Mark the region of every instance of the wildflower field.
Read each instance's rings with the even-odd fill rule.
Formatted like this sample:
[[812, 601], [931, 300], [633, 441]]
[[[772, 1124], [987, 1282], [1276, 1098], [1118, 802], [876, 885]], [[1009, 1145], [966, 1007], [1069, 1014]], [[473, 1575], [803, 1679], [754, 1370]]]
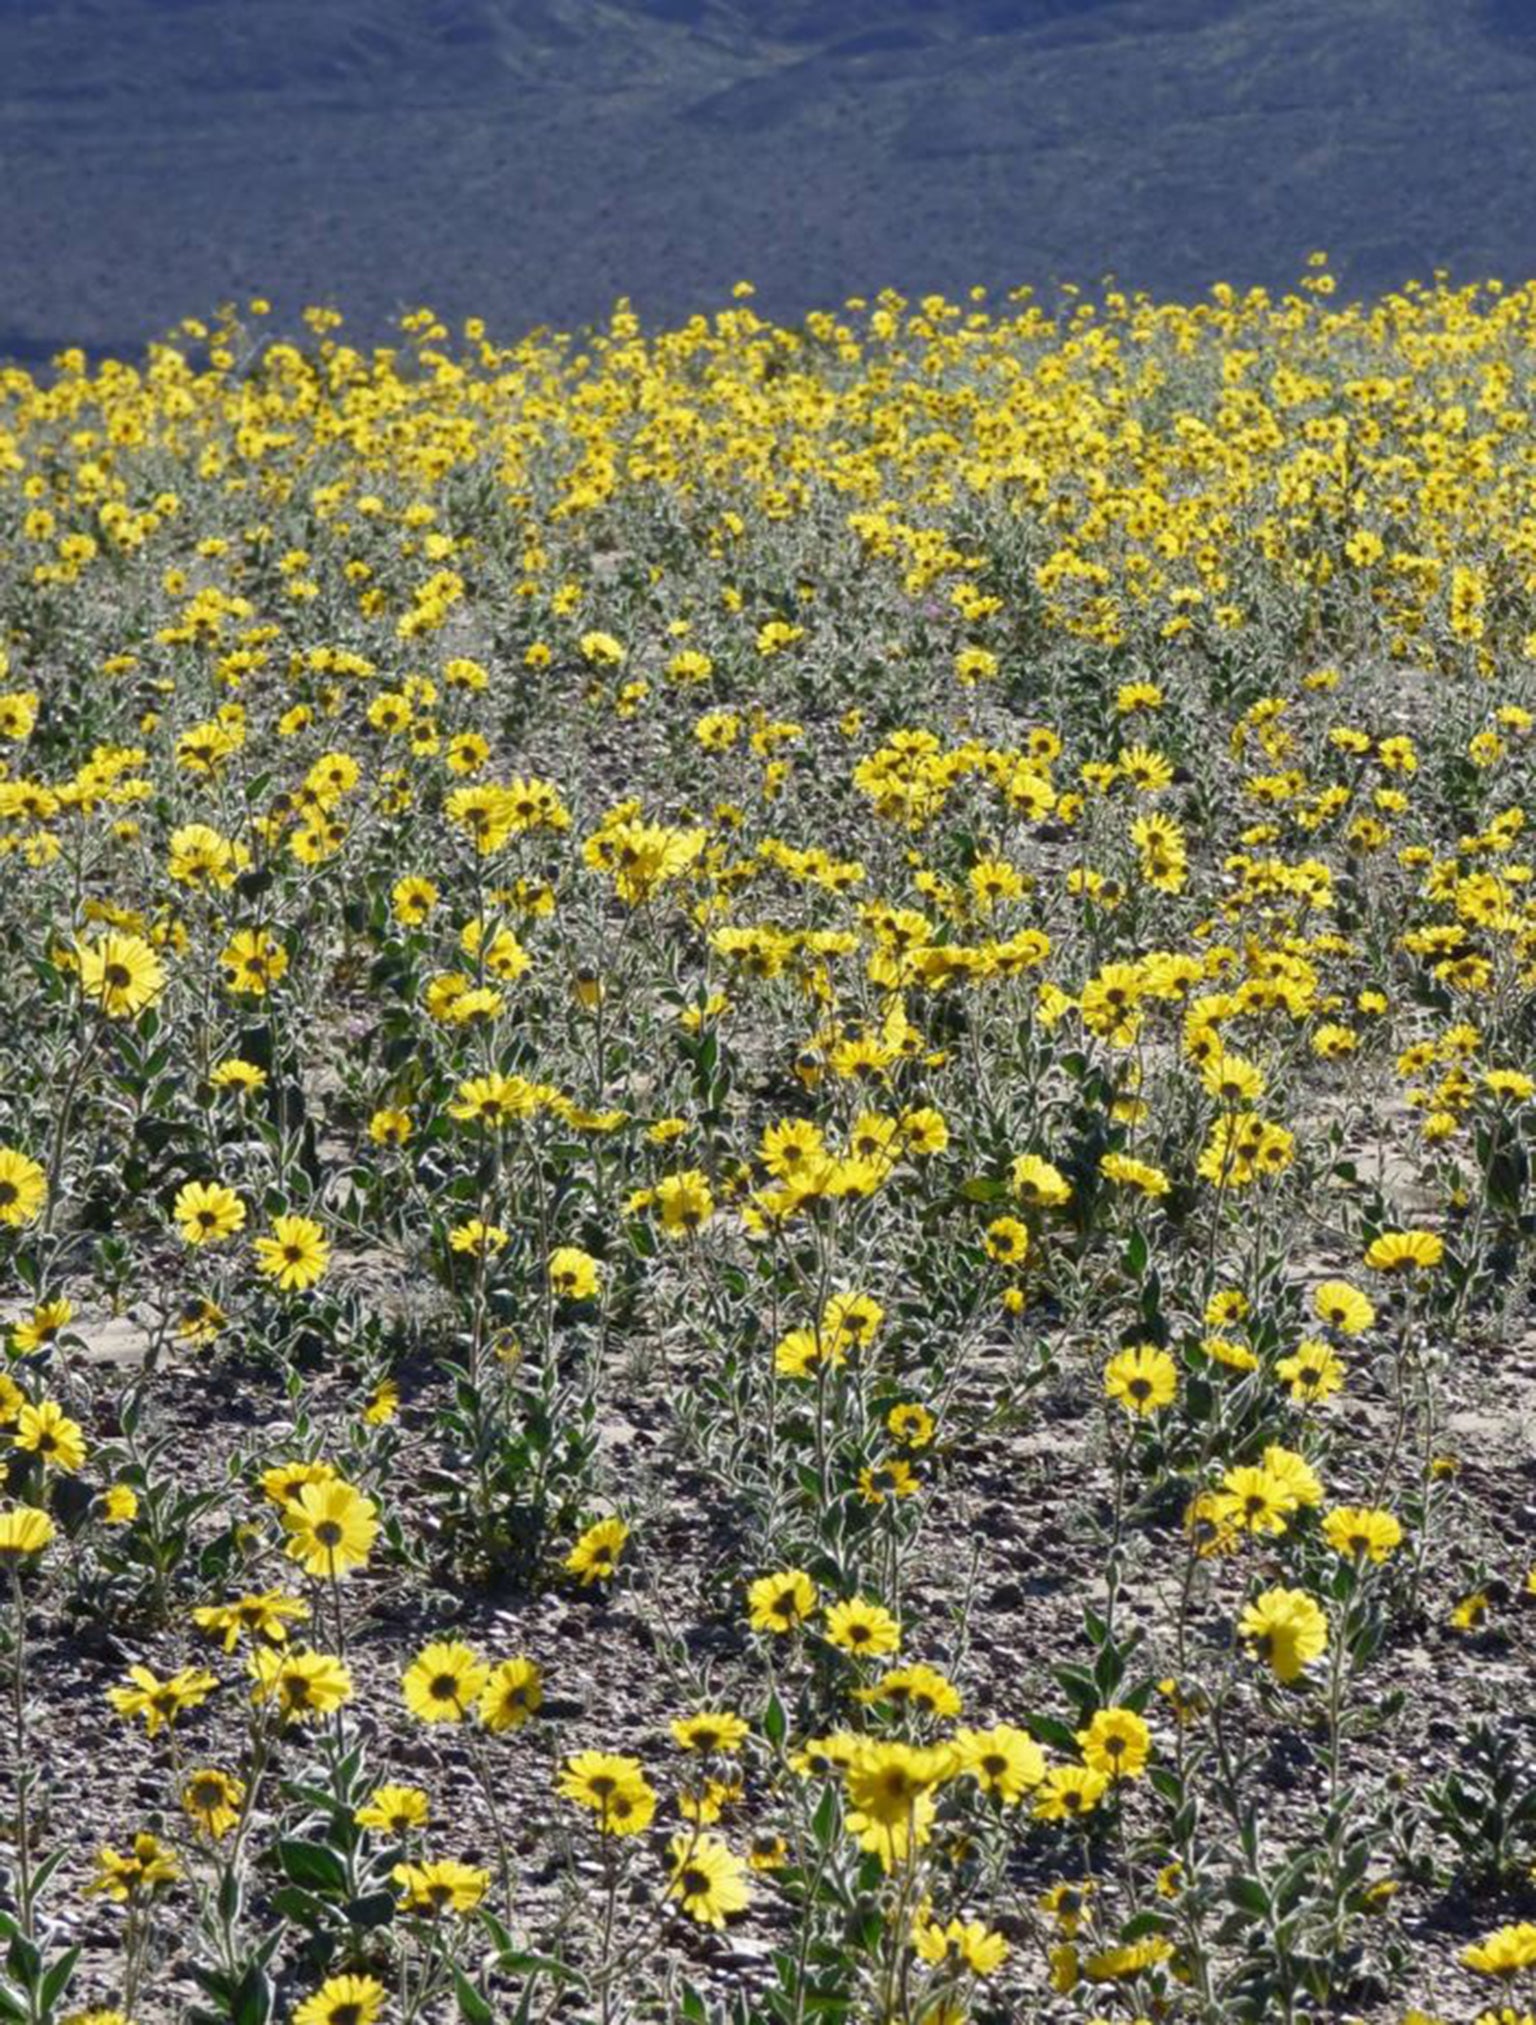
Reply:
[[282, 336], [261, 302], [182, 327], [143, 360], [0, 372], [0, 1737], [0, 2021], [773, 2025], [1437, 2019], [1525, 2025], [1536, 2002], [1536, 1297], [1536, 736], [1536, 288], [1424, 286], [1344, 309], [1318, 260], [1285, 297], [872, 299], [778, 329], [750, 301], [648, 333], [622, 303], [605, 329], [510, 342], [413, 312], [389, 348], [353, 347], [337, 312], [312, 308]]

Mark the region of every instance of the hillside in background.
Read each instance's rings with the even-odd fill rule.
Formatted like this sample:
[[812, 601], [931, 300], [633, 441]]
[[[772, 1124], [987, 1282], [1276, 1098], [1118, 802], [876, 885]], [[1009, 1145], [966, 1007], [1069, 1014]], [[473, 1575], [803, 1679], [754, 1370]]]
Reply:
[[749, 274], [768, 313], [786, 315], [888, 284], [916, 291], [1102, 278], [1187, 295], [1216, 279], [1286, 285], [1312, 246], [1326, 246], [1351, 291], [1372, 291], [1449, 263], [1459, 275], [1536, 273], [1536, 212], [1522, 199], [1536, 168], [1536, 7], [1527, 0], [258, 0], [0, 0], [0, 356], [40, 357], [63, 342], [133, 346], [190, 311], [260, 288], [290, 314], [307, 300], [337, 301], [361, 335], [420, 300], [449, 315], [484, 314], [499, 332], [600, 317], [621, 292], [656, 319], [714, 303]]

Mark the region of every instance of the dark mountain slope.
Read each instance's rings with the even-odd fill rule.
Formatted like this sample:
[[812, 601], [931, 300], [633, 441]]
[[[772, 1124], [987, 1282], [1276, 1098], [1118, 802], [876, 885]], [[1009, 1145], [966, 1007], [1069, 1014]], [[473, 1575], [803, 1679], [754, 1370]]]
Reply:
[[1313, 245], [1327, 246], [1350, 289], [1378, 289], [1447, 262], [1463, 275], [1536, 273], [1536, 211], [1522, 200], [1536, 166], [1536, 6], [1525, 0], [0, 0], [0, 353], [66, 341], [132, 343], [227, 295], [264, 289], [290, 312], [307, 300], [340, 301], [362, 333], [421, 299], [454, 316], [479, 311], [501, 330], [599, 317], [621, 291], [658, 318], [717, 301], [741, 274], [757, 280], [766, 309], [786, 314], [890, 283], [913, 291], [1101, 277], [1183, 293], [1217, 278], [1286, 286]]

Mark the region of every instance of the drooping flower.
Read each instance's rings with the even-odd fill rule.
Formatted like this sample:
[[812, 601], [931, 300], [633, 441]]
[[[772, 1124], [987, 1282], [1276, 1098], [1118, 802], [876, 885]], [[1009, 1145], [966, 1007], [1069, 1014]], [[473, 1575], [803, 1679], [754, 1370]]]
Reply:
[[387, 1994], [383, 1985], [372, 1976], [347, 1973], [329, 1978], [293, 2012], [293, 2025], [374, 2025], [386, 2001]]
[[254, 1683], [251, 1700], [259, 1706], [274, 1706], [284, 1723], [302, 1722], [331, 1713], [351, 1697], [352, 1679], [349, 1668], [337, 1657], [299, 1648], [262, 1646], [252, 1652], [247, 1665]]
[[883, 1657], [898, 1651], [901, 1637], [899, 1622], [884, 1607], [861, 1598], [841, 1600], [827, 1607], [822, 1633], [830, 1644], [856, 1657]]
[[54, 1538], [54, 1523], [48, 1513], [31, 1507], [19, 1506], [0, 1512], [0, 1564], [13, 1565], [43, 1550]]
[[365, 1564], [379, 1529], [375, 1502], [339, 1478], [305, 1485], [283, 1512], [281, 1521], [288, 1536], [284, 1550], [312, 1576], [332, 1581]]
[[1111, 1707], [1095, 1711], [1086, 1729], [1076, 1734], [1085, 1765], [1114, 1781], [1137, 1778], [1145, 1769], [1151, 1752], [1152, 1739], [1149, 1724], [1134, 1710], [1122, 1707]]
[[87, 1449], [82, 1428], [54, 1401], [45, 1400], [36, 1404], [25, 1404], [18, 1413], [14, 1438], [17, 1448], [36, 1454], [43, 1464], [69, 1474], [77, 1472], [86, 1461]]
[[951, 1972], [966, 1971], [980, 1978], [994, 1974], [1009, 1955], [1009, 1944], [1005, 1937], [978, 1920], [963, 1921], [953, 1917], [945, 1925], [931, 1919], [919, 1921], [913, 1932], [914, 1949], [921, 1960]]
[[1319, 1284], [1313, 1292], [1313, 1308], [1321, 1320], [1342, 1334], [1353, 1337], [1361, 1334], [1370, 1328], [1375, 1319], [1375, 1309], [1367, 1297], [1345, 1281], [1329, 1280]]
[[108, 1700], [116, 1711], [126, 1719], [143, 1716], [148, 1737], [155, 1737], [162, 1729], [169, 1728], [184, 1711], [201, 1705], [218, 1686], [216, 1677], [205, 1669], [187, 1666], [163, 1680], [144, 1664], [134, 1664], [128, 1670], [129, 1685], [108, 1689]]
[[1033, 1812], [1035, 1818], [1048, 1821], [1078, 1818], [1091, 1812], [1110, 1789], [1110, 1780], [1105, 1774], [1090, 1767], [1066, 1764], [1050, 1767], [1039, 1785]]
[[1153, 1345], [1141, 1344], [1124, 1349], [1109, 1360], [1104, 1373], [1104, 1389], [1107, 1396], [1120, 1402], [1131, 1414], [1141, 1417], [1149, 1416], [1172, 1402], [1177, 1392], [1177, 1367], [1168, 1353]]
[[302, 1291], [313, 1285], [324, 1275], [329, 1259], [329, 1247], [321, 1225], [312, 1219], [284, 1213], [273, 1218], [270, 1233], [255, 1240], [259, 1271], [277, 1283], [281, 1291]]
[[402, 1687], [407, 1707], [418, 1719], [426, 1723], [459, 1722], [468, 1718], [488, 1681], [490, 1670], [469, 1645], [454, 1641], [437, 1641], [426, 1645], [402, 1675]]
[[212, 1840], [220, 1840], [237, 1825], [246, 1790], [243, 1782], [217, 1768], [204, 1768], [191, 1771], [182, 1783], [182, 1806], [196, 1828]]
[[183, 1241], [193, 1248], [216, 1242], [237, 1232], [246, 1222], [246, 1206], [233, 1190], [217, 1182], [189, 1182], [182, 1187], [175, 1198], [172, 1214], [180, 1228]]
[[804, 1570], [787, 1569], [757, 1578], [750, 1584], [748, 1596], [751, 1629], [786, 1635], [806, 1621], [817, 1609], [818, 1595], [815, 1583]]
[[276, 1646], [287, 1642], [289, 1622], [305, 1622], [310, 1616], [310, 1606], [301, 1599], [276, 1591], [247, 1594], [228, 1604], [197, 1606], [193, 1612], [193, 1620], [202, 1629], [223, 1639], [226, 1653], [233, 1651], [243, 1635]]
[[848, 1828], [865, 1849], [877, 1855], [888, 1872], [904, 1861], [914, 1842], [921, 1847], [928, 1840], [935, 1811], [934, 1790], [958, 1771], [956, 1754], [949, 1746], [918, 1746], [899, 1741], [878, 1741], [863, 1739], [847, 1770]]
[[1367, 1249], [1364, 1262], [1370, 1269], [1389, 1274], [1405, 1274], [1431, 1270], [1443, 1262], [1444, 1242], [1435, 1232], [1417, 1231], [1387, 1231], [1378, 1236]]
[[266, 928], [242, 929], [233, 936], [220, 955], [219, 962], [225, 973], [226, 988], [233, 994], [261, 997], [286, 974], [289, 963], [288, 952]]
[[674, 1739], [684, 1751], [703, 1756], [731, 1753], [738, 1750], [749, 1734], [748, 1726], [741, 1717], [730, 1711], [707, 1710], [671, 1720], [670, 1727]]
[[46, 1177], [41, 1166], [15, 1148], [0, 1146], [0, 1225], [20, 1228], [32, 1222], [43, 1208], [47, 1195]]
[[621, 1519], [612, 1516], [588, 1527], [573, 1546], [564, 1563], [567, 1572], [577, 1576], [584, 1587], [611, 1578], [615, 1571], [619, 1556], [629, 1536], [629, 1526]]
[[559, 1247], [550, 1254], [547, 1269], [550, 1288], [559, 1299], [571, 1301], [591, 1300], [599, 1290], [601, 1270], [598, 1261], [582, 1250], [572, 1247]]
[[1303, 1591], [1276, 1587], [1259, 1594], [1243, 1609], [1239, 1629], [1254, 1656], [1268, 1665], [1278, 1680], [1289, 1686], [1299, 1679], [1308, 1664], [1328, 1650], [1328, 1620], [1317, 1602]]
[[118, 1903], [138, 1904], [152, 1897], [181, 1875], [181, 1868], [174, 1854], [153, 1833], [142, 1831], [134, 1836], [131, 1849], [126, 1855], [110, 1845], [102, 1846], [95, 1859], [95, 1875], [83, 1890], [88, 1894], [99, 1893]]
[[135, 1017], [158, 998], [166, 984], [166, 972], [155, 950], [138, 935], [110, 930], [95, 940], [77, 942], [76, 953], [83, 997], [111, 1020]]
[[601, 1832], [621, 1836], [643, 1833], [654, 1815], [657, 1797], [637, 1758], [585, 1750], [566, 1759], [556, 1783], [559, 1794], [596, 1814]]
[[402, 1863], [395, 1866], [391, 1875], [402, 1890], [401, 1909], [421, 1917], [436, 1919], [447, 1913], [466, 1913], [474, 1910], [484, 1897], [490, 1883], [489, 1872], [452, 1859], [440, 1859], [421, 1863]]
[[1497, 1928], [1463, 1950], [1460, 1958], [1465, 1965], [1478, 1973], [1501, 1979], [1510, 1979], [1536, 1965], [1536, 1923], [1523, 1921]]
[[1356, 1561], [1363, 1559], [1379, 1565], [1403, 1542], [1403, 1528], [1393, 1513], [1378, 1508], [1345, 1506], [1336, 1508], [1325, 1515], [1322, 1522], [1322, 1531], [1333, 1550], [1343, 1558]]
[[519, 1729], [538, 1712], [543, 1700], [543, 1675], [539, 1666], [528, 1657], [518, 1656], [499, 1662], [491, 1668], [477, 1704], [478, 1719], [487, 1730], [498, 1733]]
[[699, 1923], [723, 1930], [728, 1917], [745, 1909], [752, 1901], [744, 1867], [725, 1842], [706, 1834], [676, 1836], [668, 1843], [671, 1869], [666, 1895]]
[[983, 1792], [1007, 1805], [1015, 1804], [1027, 1791], [1039, 1785], [1046, 1775], [1045, 1759], [1039, 1745], [1027, 1732], [1003, 1723], [985, 1730], [961, 1729], [951, 1738], [959, 1770], [973, 1776]]

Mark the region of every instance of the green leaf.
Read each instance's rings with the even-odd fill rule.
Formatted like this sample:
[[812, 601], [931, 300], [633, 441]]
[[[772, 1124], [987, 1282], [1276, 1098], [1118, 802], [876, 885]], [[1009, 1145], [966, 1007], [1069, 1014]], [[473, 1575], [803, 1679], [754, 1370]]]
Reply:
[[1037, 1742], [1063, 1752], [1075, 1755], [1078, 1748], [1076, 1734], [1068, 1724], [1046, 1715], [1030, 1713], [1025, 1716], [1025, 1726]]
[[11, 1938], [6, 1957], [7, 1970], [26, 1989], [31, 1990], [37, 1987], [42, 1972], [42, 1956], [35, 1943], [18, 1930]]
[[42, 1979], [39, 1993], [42, 2007], [45, 2013], [56, 2005], [71, 1983], [81, 1951], [79, 1945], [68, 1948], [48, 1970]]
[[1101, 1649], [1095, 1661], [1093, 1671], [1095, 1682], [1106, 1705], [1112, 1700], [1124, 1674], [1124, 1661], [1119, 1648], [1112, 1643], [1107, 1643]]
[[836, 1790], [829, 1785], [821, 1797], [812, 1820], [812, 1832], [818, 1847], [824, 1851], [834, 1847], [839, 1838], [839, 1812]]
[[230, 1999], [231, 2025], [267, 2025], [272, 2015], [275, 1993], [271, 1980], [259, 1964], [253, 1963], [246, 1970]]
[[272, 1892], [270, 1904], [275, 1912], [314, 1933], [323, 1932], [334, 1923], [334, 1909], [323, 1899], [295, 1885], [285, 1885]]
[[1301, 1899], [1317, 1868], [1322, 1852], [1305, 1851], [1284, 1868], [1276, 1880], [1273, 1890], [1274, 1904], [1283, 1913], [1290, 1914]]
[[1155, 1268], [1148, 1274], [1142, 1290], [1141, 1309], [1143, 1320], [1149, 1330], [1158, 1341], [1163, 1340], [1164, 1332], [1162, 1320], [1162, 1287], [1160, 1273]]
[[453, 1970], [453, 1987], [460, 2015], [470, 2025], [496, 2025], [496, 2014], [492, 2006], [469, 1980], [461, 1969], [455, 1966]]
[[1101, 1692], [1093, 1673], [1071, 1665], [1053, 1670], [1053, 1678], [1072, 1704], [1079, 1717], [1085, 1719], [1101, 1704]]
[[346, 1873], [342, 1858], [328, 1846], [299, 1839], [286, 1838], [279, 1841], [276, 1848], [278, 1861], [285, 1874], [294, 1884], [318, 1893], [336, 1893], [346, 1890]]
[[346, 1916], [350, 1925], [360, 1930], [370, 1930], [388, 1925], [396, 1912], [396, 1897], [393, 1889], [382, 1889], [366, 1893], [350, 1900], [346, 1907]]
[[1254, 1878], [1239, 1876], [1229, 1880], [1227, 1886], [1227, 1896], [1236, 1906], [1260, 1918], [1268, 1919], [1272, 1911], [1272, 1904], [1269, 1892], [1260, 1881]]
[[533, 1979], [547, 1977], [556, 1982], [582, 1980], [579, 1971], [555, 1957], [516, 1948], [508, 1939], [508, 1945], [498, 1951], [497, 1966], [506, 1973], [523, 1975]]
[[240, 1878], [237, 1869], [229, 1868], [221, 1875], [217, 1896], [217, 1908], [220, 1921], [227, 1927], [232, 1928], [238, 1923], [242, 1912], [243, 1892]]
[[1167, 1805], [1177, 1808], [1183, 1803], [1185, 1787], [1177, 1773], [1168, 1768], [1153, 1767], [1148, 1770], [1148, 1778], [1151, 1788]]
[[1120, 1929], [1120, 1939], [1125, 1942], [1131, 1942], [1151, 1934], [1164, 1934], [1172, 1931], [1172, 1923], [1168, 1915], [1155, 1909], [1150, 1908], [1131, 1917]]

